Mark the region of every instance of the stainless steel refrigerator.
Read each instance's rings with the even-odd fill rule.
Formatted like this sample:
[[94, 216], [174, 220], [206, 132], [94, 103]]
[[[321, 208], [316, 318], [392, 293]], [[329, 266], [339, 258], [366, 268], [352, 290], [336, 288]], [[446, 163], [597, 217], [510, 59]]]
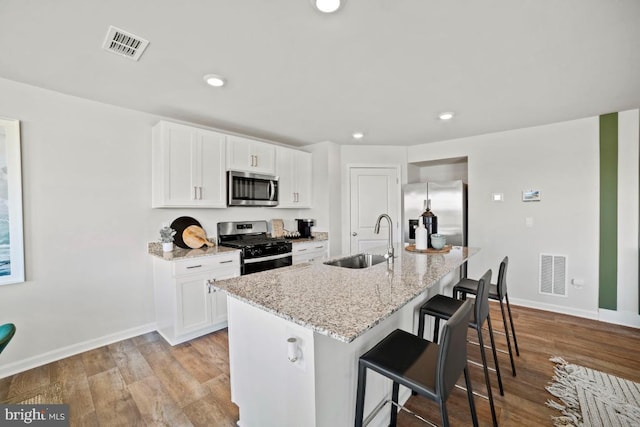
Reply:
[[467, 186], [460, 180], [410, 184], [403, 185], [403, 239], [406, 244], [415, 243], [415, 234], [412, 229], [417, 225], [416, 221], [423, 213], [429, 199], [431, 210], [437, 217], [437, 232], [446, 236], [447, 244], [455, 246], [467, 246]]

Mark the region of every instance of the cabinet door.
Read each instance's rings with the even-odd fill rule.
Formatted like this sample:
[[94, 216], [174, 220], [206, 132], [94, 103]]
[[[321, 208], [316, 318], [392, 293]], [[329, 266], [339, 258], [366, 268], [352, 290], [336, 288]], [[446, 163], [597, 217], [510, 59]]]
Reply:
[[270, 144], [254, 141], [252, 145], [252, 154], [254, 155], [255, 161], [253, 171], [258, 173], [273, 174], [275, 173], [275, 146]]
[[229, 136], [227, 139], [227, 169], [258, 173], [275, 174], [275, 146], [273, 145], [246, 138], [235, 136]]
[[197, 128], [168, 122], [161, 122], [153, 129], [152, 156], [152, 207], [201, 207], [214, 208], [226, 207], [225, 178], [224, 160], [225, 156], [225, 135]]
[[278, 184], [279, 190], [278, 194], [279, 198], [278, 208], [296, 208], [296, 187], [294, 175], [294, 154], [296, 150], [289, 149], [284, 147], [276, 147], [276, 174], [279, 178]]
[[227, 169], [232, 170], [251, 171], [254, 161], [251, 154], [251, 140], [236, 136], [228, 136], [227, 141]]
[[194, 181], [193, 171], [194, 167], [193, 161], [195, 148], [192, 131], [189, 127], [161, 121], [153, 130], [152, 155], [153, 159], [152, 170], [152, 207], [163, 207], [186, 206], [192, 204], [198, 183]]
[[307, 208], [311, 207], [311, 196], [312, 162], [311, 154], [303, 151], [281, 147], [277, 147], [276, 152], [276, 172], [279, 177], [279, 201], [278, 208]]
[[199, 146], [197, 162], [198, 174], [200, 177], [201, 186], [198, 190], [198, 200], [196, 200], [197, 205], [204, 207], [217, 207], [222, 208], [226, 207], [226, 193], [225, 164], [226, 140], [225, 135], [219, 133], [207, 131], [198, 131], [198, 144]]
[[[225, 293], [214, 289], [211, 296], [211, 318], [213, 324], [227, 321], [227, 297]], [[215, 280], [222, 280], [230, 278], [239, 276], [239, 271], [229, 271], [224, 274], [217, 273]]]
[[177, 336], [195, 331], [199, 329], [205, 328], [211, 324], [211, 320], [210, 299], [208, 282], [209, 276], [207, 275], [197, 274], [199, 275], [183, 276], [176, 279], [177, 314], [176, 323], [176, 334]]

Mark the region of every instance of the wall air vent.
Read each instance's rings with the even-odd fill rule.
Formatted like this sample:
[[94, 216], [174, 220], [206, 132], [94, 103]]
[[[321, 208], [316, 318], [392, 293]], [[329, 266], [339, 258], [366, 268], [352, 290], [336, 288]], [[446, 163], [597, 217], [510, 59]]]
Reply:
[[128, 32], [110, 25], [102, 47], [108, 51], [133, 60], [138, 61], [140, 57], [148, 45], [148, 41]]
[[567, 296], [567, 288], [566, 284], [567, 270], [567, 257], [563, 255], [540, 254], [540, 275], [539, 279], [540, 283], [539, 291], [541, 294], [545, 294], [557, 296]]

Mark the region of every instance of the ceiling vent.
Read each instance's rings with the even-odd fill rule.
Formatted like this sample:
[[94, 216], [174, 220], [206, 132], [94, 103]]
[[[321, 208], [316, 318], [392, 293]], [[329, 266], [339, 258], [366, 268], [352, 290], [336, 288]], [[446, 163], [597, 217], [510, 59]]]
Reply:
[[148, 41], [140, 37], [118, 28], [110, 26], [103, 44], [103, 49], [108, 51], [133, 60], [138, 61], [140, 57], [148, 45]]

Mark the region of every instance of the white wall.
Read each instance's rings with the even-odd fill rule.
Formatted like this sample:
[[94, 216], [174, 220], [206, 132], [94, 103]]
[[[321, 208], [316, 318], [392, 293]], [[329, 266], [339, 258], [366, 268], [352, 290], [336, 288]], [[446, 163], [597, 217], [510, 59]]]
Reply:
[[[415, 162], [468, 156], [469, 226], [469, 245], [482, 248], [481, 252], [470, 261], [469, 277], [478, 277], [490, 267], [496, 275], [501, 258], [508, 254], [510, 260], [508, 278], [510, 300], [516, 303], [594, 318], [598, 317], [598, 204], [599, 198], [598, 117], [550, 125], [408, 147], [408, 158]], [[538, 275], [540, 253], [565, 255], [568, 259], [568, 278], [584, 279], [585, 286], [580, 289], [568, 285], [568, 298], [539, 294]], [[530, 189], [542, 190], [542, 202], [521, 202], [521, 191]], [[494, 193], [504, 193], [504, 202], [493, 202], [490, 197]], [[532, 218], [533, 225], [530, 229], [524, 224], [527, 217]]]
[[0, 286], [0, 323], [12, 322], [17, 325], [17, 334], [1, 356], [0, 377], [90, 348], [155, 329], [151, 259], [147, 252], [147, 243], [158, 239], [158, 231], [162, 224], [183, 215], [192, 216], [200, 220], [209, 235], [214, 235], [217, 221], [282, 218], [291, 225], [299, 211], [260, 208], [204, 209], [151, 209], [151, 128], [160, 117], [97, 103], [0, 79], [0, 116], [21, 120], [26, 283]]

